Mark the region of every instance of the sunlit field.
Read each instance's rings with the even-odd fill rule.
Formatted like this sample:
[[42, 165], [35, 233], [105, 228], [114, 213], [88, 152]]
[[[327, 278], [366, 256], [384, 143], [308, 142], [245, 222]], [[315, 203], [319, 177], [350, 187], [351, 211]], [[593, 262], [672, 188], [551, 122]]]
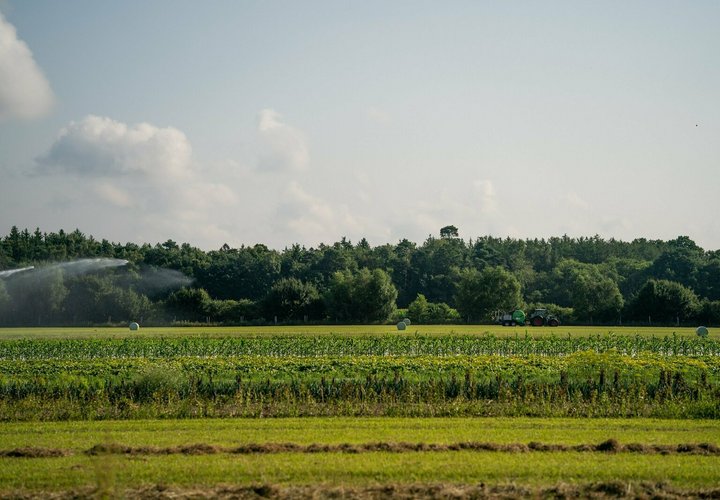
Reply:
[[[442, 485], [456, 490], [482, 482], [495, 489], [509, 483], [538, 492], [548, 488], [586, 489], [599, 484], [605, 489], [639, 490], [652, 483], [653, 492], [672, 491], [692, 494], [716, 487], [720, 457], [713, 448], [693, 450], [689, 444], [713, 441], [720, 431], [717, 421], [690, 421], [638, 419], [522, 419], [307, 418], [303, 419], [234, 419], [149, 421], [65, 422], [37, 424], [5, 424], [1, 429], [0, 484], [5, 491], [41, 496], [62, 490], [97, 496], [148, 495], [133, 488], [162, 483], [164, 491], [216, 495], [218, 484], [232, 483], [234, 488], [263, 488], [274, 492], [308, 487], [317, 494], [333, 488], [365, 488], [377, 485], [402, 489]], [[614, 443], [615, 448], [605, 451], [602, 443]], [[424, 446], [420, 452], [407, 446]], [[555, 448], [542, 452], [540, 446]], [[378, 451], [362, 451], [369, 447]]]
[[[504, 327], [500, 325], [410, 325], [405, 331], [399, 331], [395, 325], [278, 325], [276, 326], [232, 326], [150, 327], [131, 332], [127, 327], [43, 327], [21, 328], [0, 328], [0, 339], [62, 338], [151, 337], [191, 336], [206, 337], [242, 337], [304, 335], [330, 335], [353, 336], [384, 335], [411, 336], [418, 334], [423, 335], [492, 335], [500, 337], [518, 336], [545, 337], [582, 337], [611, 334], [627, 336], [637, 335], [662, 337], [675, 335], [689, 337], [696, 336], [695, 328], [689, 327], [582, 326], [536, 327]], [[710, 329], [710, 337], [720, 338], [717, 333]]]
[[129, 328], [6, 328], [0, 332], [0, 497], [245, 497], [312, 498], [334, 496], [365, 498], [404, 497], [483, 496], [712, 496], [720, 479], [720, 342], [712, 328], [708, 339], [697, 336], [693, 328], [631, 327], [506, 327], [491, 325], [411, 325], [405, 332], [388, 325], [316, 326]]

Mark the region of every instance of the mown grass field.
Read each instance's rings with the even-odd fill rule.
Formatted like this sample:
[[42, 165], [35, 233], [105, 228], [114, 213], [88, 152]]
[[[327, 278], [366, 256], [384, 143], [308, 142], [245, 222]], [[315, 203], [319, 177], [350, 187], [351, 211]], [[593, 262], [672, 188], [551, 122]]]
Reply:
[[667, 482], [689, 488], [709, 488], [718, 485], [718, 459], [714, 457], [694, 456], [687, 457], [652, 455], [604, 455], [589, 457], [583, 453], [561, 453], [543, 452], [530, 455], [487, 452], [480, 453], [460, 451], [445, 453], [422, 452], [411, 454], [402, 454], [381, 452], [361, 455], [333, 454], [285, 454], [250, 456], [235, 456], [225, 455], [199, 456], [173, 455], [161, 457], [94, 457], [78, 456], [58, 458], [18, 459], [0, 459], [0, 482], [6, 492], [17, 490], [40, 490], [42, 496], [52, 491], [73, 489], [109, 483], [119, 492], [124, 488], [155, 484], [178, 486], [208, 487], [220, 484], [338, 485], [361, 485], [391, 483], [447, 483], [458, 484], [519, 482], [530, 486], [607, 481], [638, 482], [642, 481]]
[[242, 419], [198, 419], [44, 422], [4, 423], [0, 429], [0, 442], [5, 449], [26, 446], [65, 448], [81, 451], [103, 442], [114, 442], [134, 446], [175, 446], [190, 443], [203, 443], [228, 446], [240, 443], [290, 442], [302, 444], [319, 443], [362, 443], [370, 441], [448, 443], [460, 441], [480, 441], [508, 443], [537, 441], [564, 444], [597, 443], [612, 438], [624, 443], [635, 442], [658, 444], [716, 442], [720, 440], [720, 420], [634, 419], [510, 418], [442, 418], [342, 417], [322, 418]]
[[357, 443], [378, 441], [397, 442], [453, 443], [463, 440], [508, 443], [536, 441], [551, 443], [580, 444], [614, 438], [621, 442], [657, 443], [662, 444], [715, 441], [720, 433], [720, 422], [637, 419], [475, 419], [311, 418], [262, 420], [242, 419], [109, 422], [65, 422], [34, 424], [4, 424], [0, 434], [3, 448], [22, 446], [70, 448], [74, 455], [55, 458], [0, 458], [0, 484], [3, 491], [22, 490], [47, 492], [82, 488], [109, 484], [119, 492], [124, 488], [160, 483], [174, 486], [211, 487], [220, 483], [295, 485], [360, 485], [390, 483], [450, 483], [454, 484], [519, 482], [531, 486], [604, 481], [665, 481], [688, 488], [710, 488], [720, 481], [720, 456], [672, 455], [628, 453], [555, 452], [506, 453], [486, 451], [410, 452], [376, 452], [361, 454], [328, 453], [224, 454], [193, 456], [180, 454], [157, 456], [88, 456], [82, 452], [97, 443], [113, 442], [137, 446], [167, 446], [197, 443], [235, 445], [248, 442]]
[[[442, 336], [453, 335], [493, 335], [501, 337], [512, 336], [552, 337], [605, 335], [611, 333], [616, 335], [631, 336], [635, 335], [664, 337], [675, 334], [686, 337], [696, 337], [695, 328], [685, 327], [574, 326], [546, 327], [505, 327], [498, 325], [410, 325], [406, 331], [398, 331], [395, 325], [297, 325], [289, 326], [280, 325], [274, 326], [220, 327], [211, 326], [173, 327], [149, 327], [133, 332], [124, 327], [47, 327], [25, 328], [0, 328], [0, 340], [54, 338], [60, 339], [73, 338], [84, 338], [170, 337], [193, 337], [278, 336], [297, 335], [320, 336], [332, 335], [351, 336], [385, 335], [412, 336], [417, 334]], [[720, 338], [719, 334], [710, 329], [710, 338]]]

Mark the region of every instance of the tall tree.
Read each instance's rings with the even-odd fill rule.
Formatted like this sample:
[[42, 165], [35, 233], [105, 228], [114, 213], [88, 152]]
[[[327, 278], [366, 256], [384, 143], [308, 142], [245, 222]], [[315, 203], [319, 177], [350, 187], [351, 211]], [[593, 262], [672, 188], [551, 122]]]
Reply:
[[693, 291], [679, 283], [666, 280], [653, 280], [646, 282], [635, 297], [630, 309], [634, 318], [643, 321], [649, 318], [655, 322], [671, 323], [678, 320], [682, 321], [692, 319], [699, 313], [701, 305], [699, 299]]
[[474, 269], [466, 269], [462, 271], [455, 300], [457, 308], [463, 318], [468, 318], [472, 321], [482, 321], [490, 319], [494, 310], [511, 310], [520, 306], [522, 302], [520, 285], [518, 281], [510, 272], [499, 266], [487, 267], [481, 271]]
[[295, 278], [284, 278], [279, 280], [273, 285], [262, 303], [262, 308], [265, 314], [265, 318], [269, 320], [276, 317], [282, 320], [298, 320], [307, 316], [313, 319], [321, 319], [322, 310], [320, 296], [315, 286], [311, 284], [302, 282]]
[[551, 301], [565, 307], [573, 307], [576, 317], [583, 321], [610, 321], [617, 318], [624, 304], [622, 295], [616, 282], [599, 265], [583, 263], [573, 260], [564, 260], [558, 264], [552, 275], [554, 290]]
[[349, 271], [337, 272], [332, 277], [329, 290], [326, 295], [327, 312], [330, 317], [338, 320], [367, 322], [384, 321], [388, 319], [395, 309], [395, 302], [397, 298], [397, 290], [386, 272], [380, 269], [371, 270], [364, 268], [355, 273]]

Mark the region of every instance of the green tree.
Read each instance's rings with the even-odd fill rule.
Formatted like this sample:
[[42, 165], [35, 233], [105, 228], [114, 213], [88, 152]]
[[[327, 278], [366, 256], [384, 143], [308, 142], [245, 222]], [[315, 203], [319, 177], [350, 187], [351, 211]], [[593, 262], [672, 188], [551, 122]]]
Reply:
[[573, 260], [563, 260], [557, 266], [552, 275], [554, 290], [552, 301], [562, 306], [573, 308], [576, 318], [582, 321], [594, 320], [609, 321], [617, 318], [624, 304], [622, 295], [616, 282], [603, 271], [600, 265], [583, 263]]
[[465, 318], [482, 321], [489, 319], [495, 310], [511, 310], [520, 306], [522, 299], [520, 291], [520, 284], [514, 275], [500, 266], [487, 267], [481, 271], [474, 269], [466, 269], [462, 271], [455, 299], [458, 311]]
[[713, 325], [720, 325], [720, 300], [711, 301], [707, 299], [704, 299], [701, 304], [700, 312], [698, 316], [698, 320], [704, 324], [708, 326]]
[[680, 283], [684, 286], [695, 289], [698, 284], [698, 276], [702, 265], [703, 249], [696, 245], [693, 240], [686, 236], [680, 236], [674, 240], [668, 241], [666, 246], [666, 250], [654, 261], [650, 269], [651, 275], [656, 279], [663, 279]]
[[418, 294], [415, 300], [414, 300], [409, 304], [407, 309], [407, 313], [409, 317], [413, 322], [420, 323], [426, 323], [427, 321], [429, 307], [429, 303], [426, 298], [423, 294]]
[[663, 322], [668, 323], [692, 319], [700, 312], [701, 304], [696, 294], [690, 289], [679, 283], [666, 280], [653, 280], [647, 281], [640, 290], [630, 306], [634, 318], [638, 320], [644, 320], [648, 318], [655, 322]]
[[147, 316], [152, 308], [150, 301], [146, 296], [138, 293], [132, 289], [119, 287], [114, 282], [112, 276], [87, 275], [74, 278], [69, 281], [69, 291], [64, 303], [64, 313], [65, 321], [73, 324], [82, 323], [124, 322], [137, 321]]
[[453, 225], [448, 225], [440, 229], [440, 236], [442, 239], [457, 238], [459, 237], [459, 231], [457, 227]]
[[397, 291], [388, 274], [380, 269], [371, 270], [364, 268], [355, 273], [348, 271], [336, 272], [332, 277], [326, 299], [328, 314], [333, 318], [343, 321], [359, 321], [363, 322], [386, 321], [396, 308]]
[[412, 281], [410, 288], [415, 294], [422, 293], [430, 302], [451, 302], [455, 293], [460, 268], [466, 267], [467, 257], [467, 248], [464, 241], [459, 238], [438, 238], [429, 237], [422, 246], [413, 252], [411, 264], [412, 268]]
[[212, 300], [206, 290], [199, 288], [183, 288], [170, 295], [164, 303], [165, 309], [170, 316], [177, 320], [181, 320], [198, 322], [205, 321], [211, 311], [211, 307]]
[[418, 294], [415, 300], [408, 305], [407, 314], [411, 320], [417, 323], [428, 324], [434, 324], [451, 322], [460, 320], [460, 316], [457, 310], [453, 309], [445, 303], [434, 303], [428, 302], [424, 295]]
[[273, 285], [263, 301], [262, 308], [268, 320], [276, 316], [282, 320], [297, 320], [307, 316], [317, 320], [321, 313], [321, 300], [317, 288], [309, 283], [304, 283], [295, 278], [284, 278], [279, 280]]

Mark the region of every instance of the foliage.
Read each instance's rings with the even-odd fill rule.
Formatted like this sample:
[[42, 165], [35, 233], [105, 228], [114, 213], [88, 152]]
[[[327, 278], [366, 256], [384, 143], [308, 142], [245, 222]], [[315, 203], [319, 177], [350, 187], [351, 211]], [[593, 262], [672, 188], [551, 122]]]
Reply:
[[[355, 244], [346, 239], [309, 248], [294, 244], [281, 251], [257, 245], [206, 251], [170, 240], [155, 244], [115, 243], [90, 237], [77, 230], [45, 233], [12, 227], [7, 235], [0, 238], [0, 270], [84, 258], [105, 257], [129, 260], [126, 268], [96, 274], [98, 279], [74, 280], [62, 275], [49, 276], [36, 291], [23, 286], [21, 275], [0, 278], [8, 294], [0, 294], [0, 302], [6, 304], [0, 315], [2, 325], [73, 325], [125, 321], [138, 316], [160, 321], [184, 318], [189, 321], [239, 322], [273, 320], [276, 314], [269, 309], [274, 286], [282, 280], [298, 280], [312, 296], [312, 286], [328, 305], [331, 286], [338, 286], [336, 273], [355, 275], [362, 269], [385, 271], [397, 292], [396, 306], [405, 308], [421, 294], [426, 298], [438, 322], [454, 316], [453, 308], [463, 311], [461, 319], [484, 320], [486, 312], [478, 311], [458, 285], [472, 273], [500, 267], [514, 276], [523, 294], [510, 308], [526, 303], [554, 303], [574, 310], [576, 322], [615, 324], [622, 318], [645, 323], [648, 317], [632, 305], [647, 280], [666, 280], [675, 282], [694, 292], [699, 300], [720, 301], [720, 252], [703, 250], [685, 235], [669, 241], [638, 239], [627, 242], [597, 236], [573, 238], [567, 236], [525, 240], [485, 236], [461, 240], [457, 226], [447, 225], [440, 230], [440, 237], [431, 236], [419, 244], [405, 240], [373, 247], [363, 238]], [[164, 312], [161, 308], [175, 288], [161, 285], [163, 273], [171, 270], [186, 277], [184, 285], [206, 290], [211, 300], [198, 310]], [[338, 310], [323, 311], [319, 300], [310, 312], [297, 313], [294, 305], [288, 312], [278, 307], [278, 317], [297, 322], [306, 315], [314, 321], [354, 321], [337, 301]], [[711, 306], [691, 307], [680, 315], [680, 320], [687, 323], [718, 321]], [[678, 311], [664, 311], [651, 315], [653, 322], [675, 323]], [[456, 298], [466, 301], [462, 307]]]
[[472, 318], [476, 320], [488, 320], [494, 310], [511, 310], [520, 306], [522, 301], [520, 293], [520, 284], [514, 276], [502, 267], [496, 267], [487, 267], [481, 271], [474, 269], [467, 269], [462, 272], [455, 299], [459, 311], [463, 317]]
[[172, 315], [174, 319], [197, 322], [205, 321], [209, 313], [212, 300], [207, 291], [203, 289], [193, 288], [184, 288], [175, 292], [165, 301], [164, 306], [167, 312]]
[[[65, 411], [86, 419], [99, 409], [120, 418], [138, 415], [139, 408], [147, 415], [172, 415], [186, 404], [198, 404], [222, 415], [228, 403], [241, 414], [259, 407], [281, 416], [320, 407], [331, 414], [384, 413], [394, 408], [424, 408], [419, 414], [443, 414], [448, 408], [461, 406], [465, 415], [499, 414], [533, 416], [656, 416], [691, 418], [719, 418], [720, 363], [717, 356], [666, 356], [646, 353], [625, 356], [611, 350], [603, 353], [582, 351], [563, 356], [463, 355], [419, 355], [405, 356], [369, 355], [232, 355], [58, 359], [0, 360], [0, 418], [37, 418], [39, 408], [53, 405], [52, 415]], [[73, 401], [83, 401], [80, 408]]]
[[323, 319], [323, 304], [316, 287], [310, 283], [304, 283], [295, 278], [284, 278], [275, 282], [263, 301], [262, 308], [267, 319], [275, 317], [283, 321], [288, 320], [297, 320], [306, 317], [313, 319]]
[[566, 307], [572, 307], [576, 318], [585, 321], [599, 320], [606, 321], [615, 319], [624, 306], [623, 298], [616, 282], [601, 271], [600, 265], [582, 263], [572, 260], [563, 260], [555, 268], [552, 275], [554, 302]]
[[457, 322], [461, 320], [459, 313], [454, 309], [444, 303], [429, 303], [423, 294], [418, 294], [415, 300], [408, 305], [407, 314], [413, 322], [424, 324], [436, 324]]
[[642, 287], [633, 301], [631, 311], [636, 318], [651, 317], [654, 321], [669, 322], [695, 317], [700, 310], [700, 303], [695, 293], [679, 283], [666, 280], [649, 280]]
[[337, 272], [333, 275], [328, 292], [326, 296], [327, 310], [330, 317], [343, 321], [360, 321], [366, 323], [376, 321], [384, 321], [388, 319], [394, 310], [397, 297], [397, 291], [387, 273], [380, 269], [371, 270], [364, 268], [354, 274], [349, 271]]

